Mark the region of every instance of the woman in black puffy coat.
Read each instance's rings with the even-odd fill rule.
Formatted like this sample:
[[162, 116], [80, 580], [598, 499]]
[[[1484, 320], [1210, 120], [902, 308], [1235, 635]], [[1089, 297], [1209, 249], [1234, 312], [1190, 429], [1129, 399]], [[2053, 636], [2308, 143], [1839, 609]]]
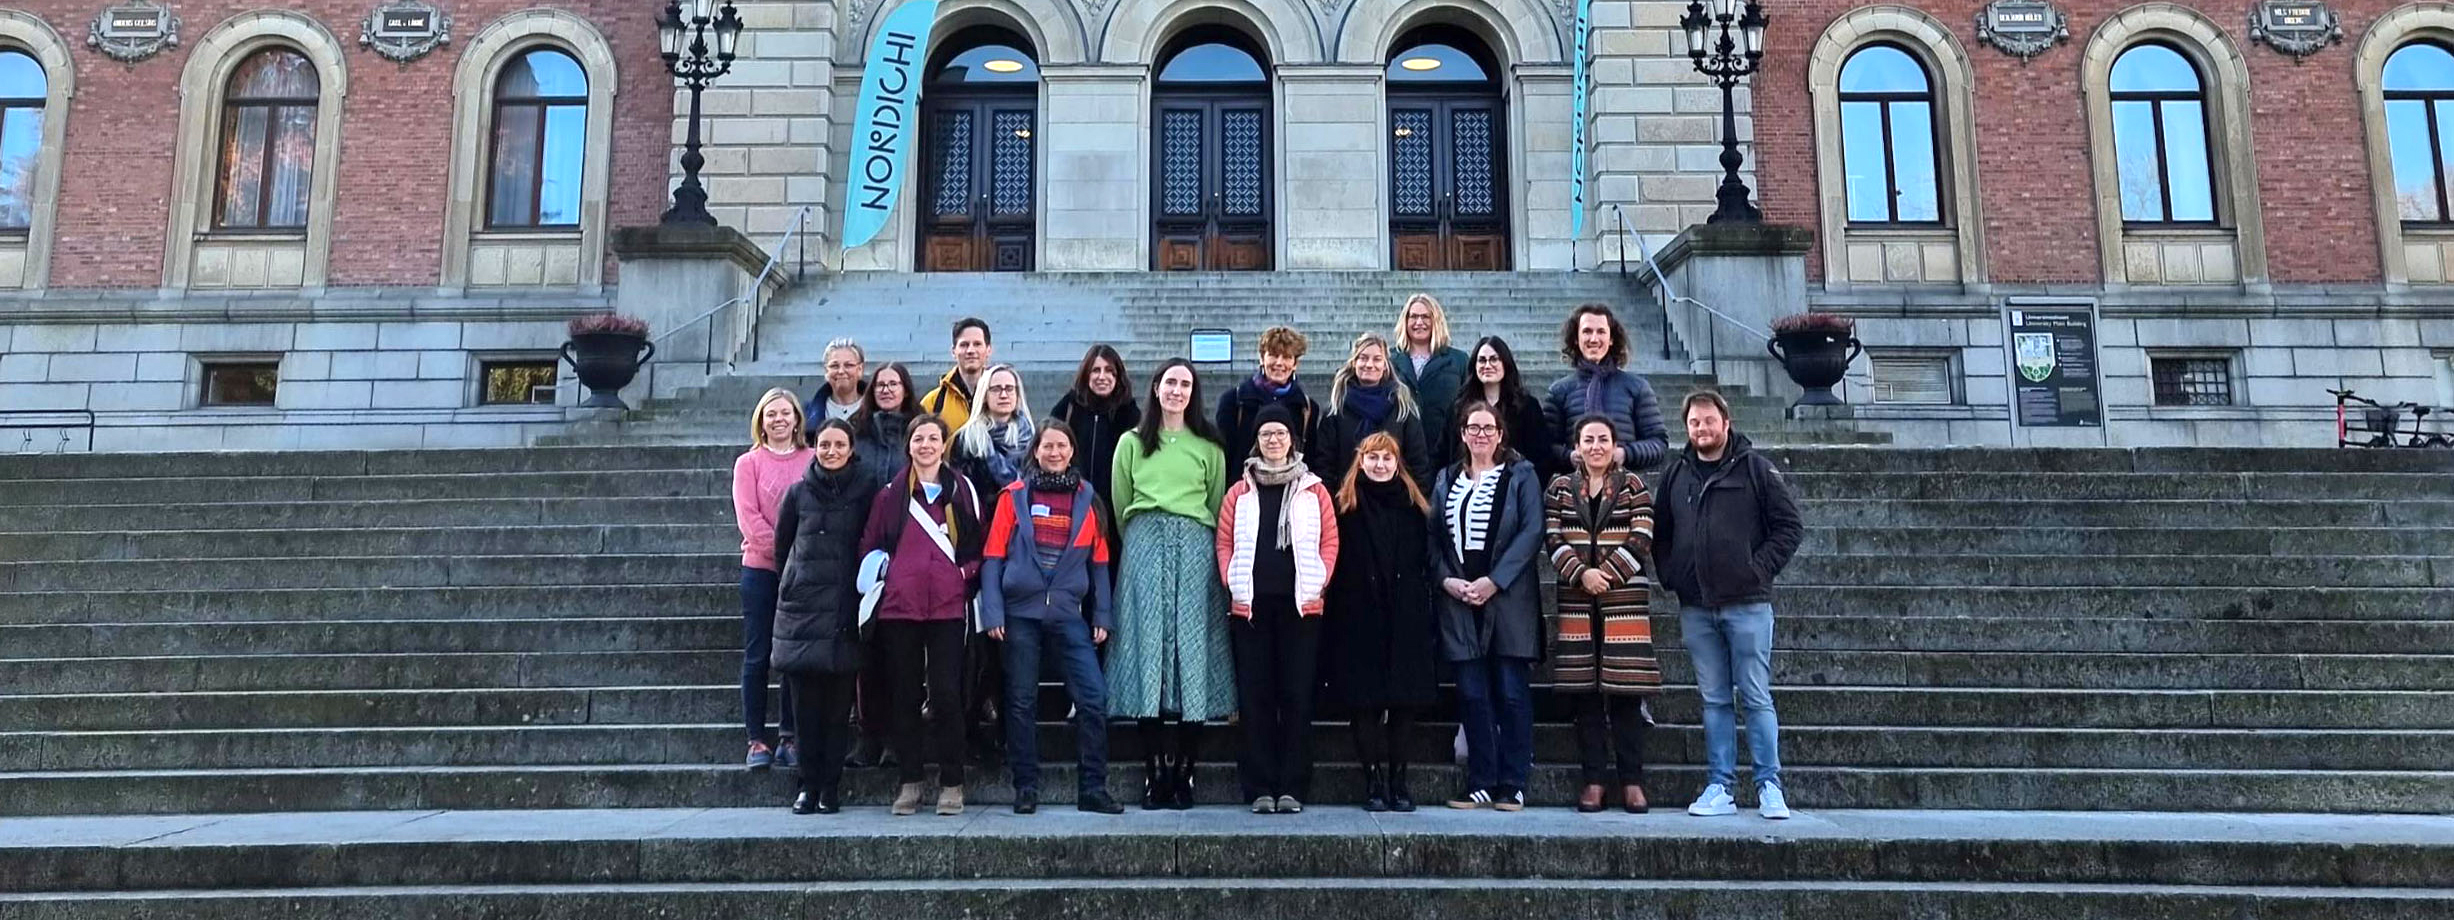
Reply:
[[796, 734], [805, 752], [800, 764], [800, 792], [792, 807], [794, 814], [835, 813], [840, 810], [840, 782], [849, 739], [855, 675], [862, 663], [859, 623], [860, 596], [854, 588], [861, 557], [859, 546], [881, 480], [876, 471], [854, 454], [852, 425], [832, 418], [818, 427], [814, 460], [804, 478], [787, 492], [777, 517], [776, 552], [782, 568], [770, 659], [772, 667], [788, 677], [787, 689], [796, 703]]

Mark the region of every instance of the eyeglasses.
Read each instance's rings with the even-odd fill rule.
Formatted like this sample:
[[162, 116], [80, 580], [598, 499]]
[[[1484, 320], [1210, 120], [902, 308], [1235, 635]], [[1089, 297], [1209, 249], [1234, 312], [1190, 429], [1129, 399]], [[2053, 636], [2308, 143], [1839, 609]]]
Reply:
[[1494, 355], [1486, 355], [1475, 358], [1475, 363], [1480, 364], [1498, 364], [1502, 363], [1502, 359]]
[[1471, 424], [1463, 426], [1463, 430], [1466, 434], [1488, 436], [1498, 434], [1500, 429], [1495, 425], [1478, 425]]
[[1012, 394], [1018, 392], [1018, 387], [1014, 385], [993, 385], [987, 388], [987, 392], [994, 394]]

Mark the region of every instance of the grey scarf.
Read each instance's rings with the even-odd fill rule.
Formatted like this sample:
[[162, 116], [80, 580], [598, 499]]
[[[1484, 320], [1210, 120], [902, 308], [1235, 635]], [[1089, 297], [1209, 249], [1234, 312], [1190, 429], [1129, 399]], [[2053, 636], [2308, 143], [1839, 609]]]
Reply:
[[[1288, 486], [1309, 473], [1300, 452], [1290, 452], [1288, 458], [1280, 464], [1272, 465], [1259, 456], [1250, 457], [1245, 462], [1245, 479], [1257, 488], [1264, 486]], [[1283, 492], [1275, 546], [1278, 550], [1291, 548], [1291, 522], [1298, 490], [1289, 487]]]

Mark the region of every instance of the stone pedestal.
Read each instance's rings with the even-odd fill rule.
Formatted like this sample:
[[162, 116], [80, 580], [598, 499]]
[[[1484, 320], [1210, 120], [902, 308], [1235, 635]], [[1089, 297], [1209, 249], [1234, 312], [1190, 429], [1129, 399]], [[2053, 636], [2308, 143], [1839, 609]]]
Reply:
[[734, 360], [747, 360], [759, 310], [784, 283], [782, 276], [758, 277], [769, 256], [747, 237], [731, 227], [650, 226], [618, 228], [611, 243], [621, 266], [614, 310], [647, 320], [657, 352], [622, 396], [628, 402], [668, 395], [680, 387], [696, 385]]
[[1765, 349], [1773, 319], [1806, 310], [1805, 254], [1814, 242], [1813, 232], [1803, 227], [1768, 224], [1696, 224], [1687, 228], [1664, 247], [1656, 260], [1674, 296], [1667, 313], [1672, 327], [1693, 356], [1695, 373], [1714, 373], [1724, 385], [1743, 385], [1758, 393], [1795, 397], [1798, 390]]

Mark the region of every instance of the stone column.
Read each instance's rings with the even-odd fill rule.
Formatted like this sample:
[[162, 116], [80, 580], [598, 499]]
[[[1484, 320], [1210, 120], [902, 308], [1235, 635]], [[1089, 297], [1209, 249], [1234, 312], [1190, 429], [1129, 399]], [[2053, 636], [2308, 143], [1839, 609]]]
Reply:
[[[801, 206], [813, 206], [808, 222], [810, 259], [816, 264], [834, 236], [837, 222], [826, 195], [829, 172], [835, 162], [833, 116], [838, 109], [833, 91], [838, 7], [830, 0], [818, 2], [736, 2], [746, 27], [732, 71], [716, 81], [703, 96], [704, 181], [709, 191], [708, 209], [722, 225], [739, 229], [767, 247], [775, 245]], [[681, 145], [687, 131], [688, 91], [677, 88], [671, 176], [678, 183]]]
[[[1622, 209], [1632, 230], [1641, 235], [1648, 249], [1658, 250], [1688, 225], [1701, 223], [1713, 212], [1718, 178], [1720, 92], [1694, 70], [1677, 25], [1686, 3], [1675, 0], [1594, 0], [1590, 69], [1589, 219], [1614, 232], [1587, 235], [1598, 242], [1597, 262], [1608, 266], [1620, 257], [1614, 205]], [[1735, 94], [1741, 152], [1749, 157], [1740, 174], [1754, 186], [1750, 89], [1742, 85]]]
[[1044, 101], [1041, 117], [1044, 141], [1037, 203], [1042, 215], [1039, 269], [1047, 271], [1136, 271], [1149, 267], [1149, 132], [1143, 87], [1149, 75], [1145, 66], [1043, 66]]
[[[1510, 234], [1522, 242], [1513, 261], [1519, 270], [1572, 270], [1578, 266], [1579, 248], [1571, 235], [1571, 123], [1573, 119], [1573, 71], [1569, 65], [1523, 65], [1516, 68], [1514, 134], [1522, 140], [1509, 146], [1520, 153], [1509, 166], [1508, 195], [1519, 200]], [[1589, 210], [1584, 238], [1592, 240], [1599, 225]]]
[[1807, 228], [1766, 224], [1697, 224], [1687, 228], [1664, 246], [1656, 256], [1676, 295], [1702, 303], [1673, 302], [1667, 312], [1673, 329], [1692, 357], [1695, 373], [1713, 369], [1723, 385], [1745, 385], [1755, 392], [1795, 395], [1796, 389], [1764, 350], [1773, 319], [1806, 310], [1805, 255], [1815, 238]]
[[744, 351], [758, 318], [758, 309], [782, 286], [783, 278], [772, 278], [763, 287], [754, 284], [768, 257], [758, 244], [732, 227], [652, 226], [618, 228], [612, 238], [612, 249], [619, 260], [622, 283], [616, 288], [615, 311], [647, 320], [657, 351], [638, 378], [622, 392], [626, 401], [670, 395], [680, 387], [703, 384], [711, 372], [721, 372]]
[[1383, 269], [1389, 264], [1386, 213], [1383, 202], [1387, 152], [1381, 66], [1349, 65], [1288, 65], [1279, 68], [1277, 181], [1283, 258], [1278, 262], [1281, 269]]

